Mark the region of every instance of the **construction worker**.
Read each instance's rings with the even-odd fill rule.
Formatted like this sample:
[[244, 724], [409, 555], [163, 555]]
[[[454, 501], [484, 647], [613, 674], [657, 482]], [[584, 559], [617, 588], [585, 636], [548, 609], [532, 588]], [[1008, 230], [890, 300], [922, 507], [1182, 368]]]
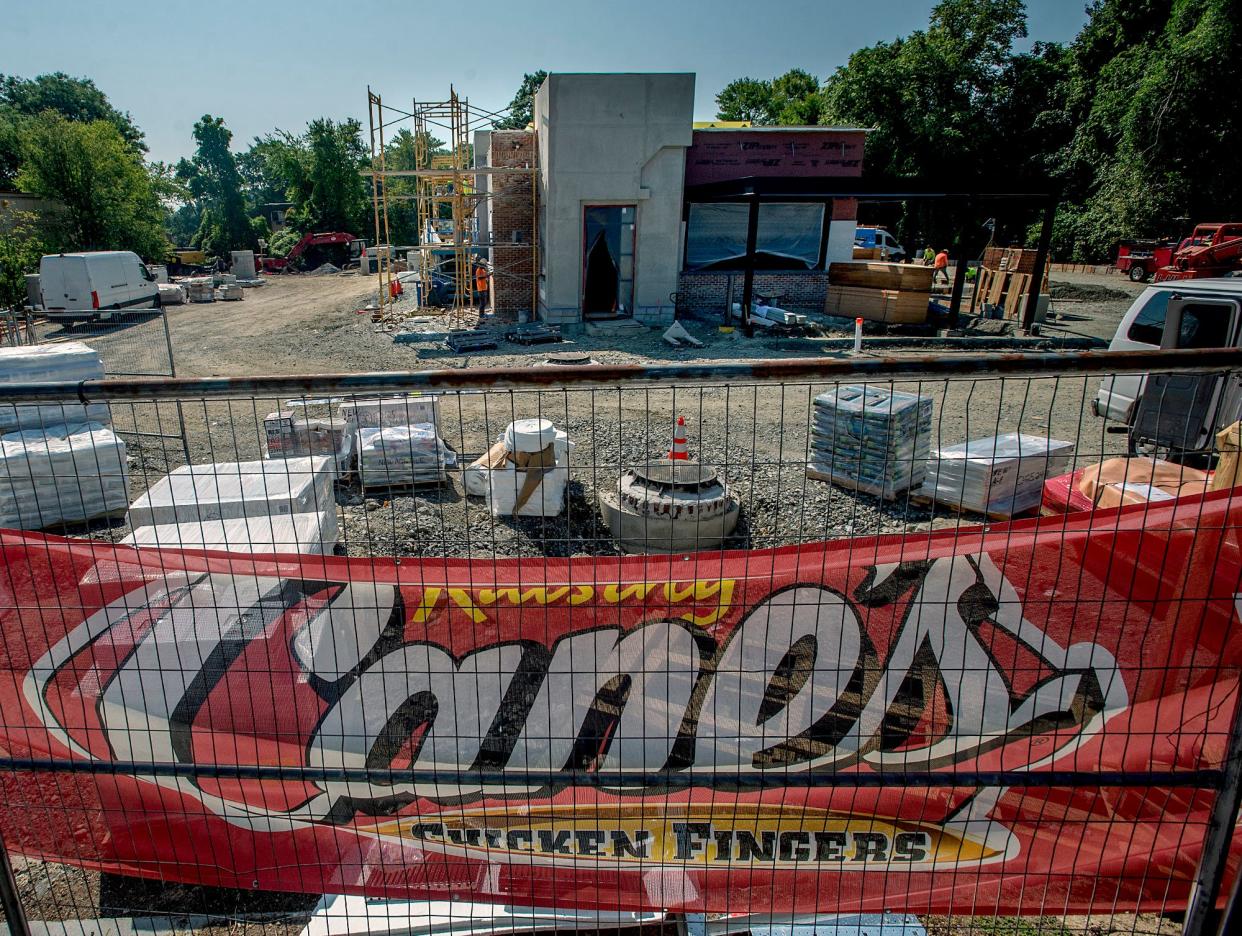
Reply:
[[942, 249], [935, 254], [933, 265], [933, 283], [935, 283], [938, 277], [943, 277], [944, 283], [948, 284], [950, 281], [947, 273], [947, 269], [949, 261], [949, 255], [947, 249]]
[[925, 247], [923, 254], [923, 266], [929, 266], [933, 265], [934, 257], [934, 252], [932, 247], [929, 245]]
[[485, 309], [487, 305], [487, 295], [489, 283], [488, 273], [486, 267], [481, 263], [477, 263], [474, 268], [475, 280], [475, 293], [478, 303], [480, 309]]

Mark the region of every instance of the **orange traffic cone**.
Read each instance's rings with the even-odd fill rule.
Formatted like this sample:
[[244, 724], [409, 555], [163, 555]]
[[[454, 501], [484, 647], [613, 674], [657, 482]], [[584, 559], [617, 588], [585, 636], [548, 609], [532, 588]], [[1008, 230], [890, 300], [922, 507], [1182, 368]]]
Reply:
[[689, 460], [686, 437], [685, 421], [683, 416], [678, 416], [674, 431], [672, 447], [667, 456], [668, 460]]

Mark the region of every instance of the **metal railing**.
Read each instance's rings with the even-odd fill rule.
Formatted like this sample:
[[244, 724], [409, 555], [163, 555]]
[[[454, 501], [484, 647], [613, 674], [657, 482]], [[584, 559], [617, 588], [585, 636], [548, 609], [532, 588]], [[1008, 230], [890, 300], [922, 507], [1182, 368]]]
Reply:
[[[1174, 498], [1143, 480], [1089, 479], [1088, 468], [1127, 454], [1127, 435], [1094, 415], [1095, 402], [1124, 375], [1213, 375], [1242, 369], [1242, 351], [949, 355], [642, 366], [600, 365], [214, 379], [127, 379], [0, 387], [0, 406], [19, 405], [46, 431], [68, 407], [101, 402], [144, 433], [184, 419], [185, 437], [104, 465], [22, 462], [29, 488], [95, 504], [118, 485], [132, 510], [47, 525], [70, 539], [5, 533], [0, 612], [7, 693], [0, 705], [0, 813], [14, 874], [0, 866], [0, 895], [11, 920], [85, 920], [113, 914], [163, 918], [172, 929], [334, 926], [326, 893], [489, 900], [614, 911], [588, 928], [645, 923], [668, 909], [693, 932], [745, 913], [748, 926], [891, 910], [918, 915], [929, 932], [1214, 932], [1235, 871], [1242, 737], [1236, 694], [1242, 659], [1232, 601], [1242, 590], [1235, 544], [1242, 513], [1231, 488], [1211, 491], [1213, 459], [1180, 445]], [[184, 464], [217, 465], [210, 477], [280, 483], [281, 512], [319, 516], [312, 530], [222, 530], [203, 506], [163, 480]], [[1021, 480], [947, 481], [953, 446], [1009, 433], [1056, 441], [1017, 461]], [[368, 425], [355, 403], [402, 393], [397, 408], [433, 437]], [[322, 470], [275, 456], [323, 451], [287, 425], [316, 419], [326, 444], [353, 448]], [[865, 434], [849, 421], [852, 387], [887, 395]], [[167, 515], [184, 527], [113, 548]], [[370, 904], [381, 920], [433, 910]], [[522, 516], [522, 472], [541, 481]], [[682, 440], [699, 472], [668, 461]], [[141, 881], [176, 882], [172, 900]], [[522, 432], [539, 441], [519, 464]], [[896, 864], [900, 841], [915, 866]]]

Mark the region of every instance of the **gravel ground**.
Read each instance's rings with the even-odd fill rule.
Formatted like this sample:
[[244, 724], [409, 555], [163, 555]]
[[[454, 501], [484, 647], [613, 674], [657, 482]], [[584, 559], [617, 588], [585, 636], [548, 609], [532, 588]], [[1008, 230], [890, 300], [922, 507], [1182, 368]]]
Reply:
[[[442, 434], [462, 458], [445, 486], [395, 494], [363, 492], [353, 477], [339, 483], [336, 497], [341, 519], [341, 550], [354, 556], [558, 556], [615, 554], [616, 548], [598, 513], [597, 492], [614, 487], [623, 468], [657, 461], [669, 448], [674, 417], [685, 416], [691, 454], [718, 471], [742, 506], [741, 521], [727, 548], [779, 547], [823, 538], [918, 530], [960, 522], [946, 507], [933, 510], [902, 497], [890, 502], [805, 477], [812, 398], [830, 385], [802, 384], [781, 387], [735, 383], [707, 388], [564, 390], [447, 394], [442, 397]], [[269, 286], [247, 291], [245, 302], [174, 308], [170, 314], [179, 374], [216, 375], [528, 365], [542, 363], [550, 352], [584, 351], [603, 364], [818, 356], [826, 353], [815, 339], [766, 336], [750, 340], [693, 323], [689, 326], [707, 345], [703, 350], [669, 349], [654, 330], [626, 340], [582, 337], [558, 344], [454, 356], [435, 335], [416, 345], [398, 344], [359, 310], [370, 300], [369, 281], [346, 276], [272, 278]], [[931, 446], [1017, 430], [1076, 442], [1083, 463], [1123, 451], [1124, 437], [1104, 434], [1102, 422], [1088, 413], [1097, 382], [1080, 378], [1002, 379], [966, 374], [959, 380], [897, 385], [936, 400]], [[511, 419], [539, 415], [550, 419], [574, 441], [566, 511], [557, 518], [492, 519], [482, 498], [466, 497], [459, 470], [496, 440]], [[114, 406], [117, 426], [174, 434], [183, 418], [193, 463], [262, 458], [262, 416], [287, 406], [288, 400], [187, 401], [179, 415], [173, 404]], [[1058, 316], [1047, 332], [1108, 337], [1139, 289], [1121, 277], [1064, 274], [1053, 281]], [[185, 459], [178, 439], [136, 439], [129, 434], [133, 497]], [[115, 369], [139, 370], [134, 358], [162, 336], [162, 323], [153, 322], [89, 338]], [[128, 533], [126, 525], [93, 525], [92, 535], [116, 539]], [[307, 413], [330, 416], [330, 407], [311, 407]]]

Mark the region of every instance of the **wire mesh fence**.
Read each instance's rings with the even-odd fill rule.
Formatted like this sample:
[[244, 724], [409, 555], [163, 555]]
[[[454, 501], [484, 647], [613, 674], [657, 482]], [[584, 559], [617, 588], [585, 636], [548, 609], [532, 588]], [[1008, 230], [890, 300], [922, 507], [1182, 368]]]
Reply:
[[[26, 406], [27, 436], [4, 454], [1, 579], [0, 808], [19, 904], [41, 926], [106, 918], [162, 928], [332, 932], [657, 927], [720, 933], [835, 920], [853, 933], [1213, 933], [1238, 865], [1233, 839], [1242, 762], [1237, 693], [1242, 648], [1234, 608], [1242, 573], [1231, 453], [1213, 451], [1214, 430], [1237, 420], [1228, 389], [1238, 352], [1177, 352], [629, 368], [581, 367], [177, 382], [119, 381], [0, 390], [0, 403]], [[129, 438], [73, 427], [71, 407], [100, 402], [143, 433]], [[1153, 437], [1095, 416], [1123, 409]], [[163, 431], [184, 421], [186, 448]]]

